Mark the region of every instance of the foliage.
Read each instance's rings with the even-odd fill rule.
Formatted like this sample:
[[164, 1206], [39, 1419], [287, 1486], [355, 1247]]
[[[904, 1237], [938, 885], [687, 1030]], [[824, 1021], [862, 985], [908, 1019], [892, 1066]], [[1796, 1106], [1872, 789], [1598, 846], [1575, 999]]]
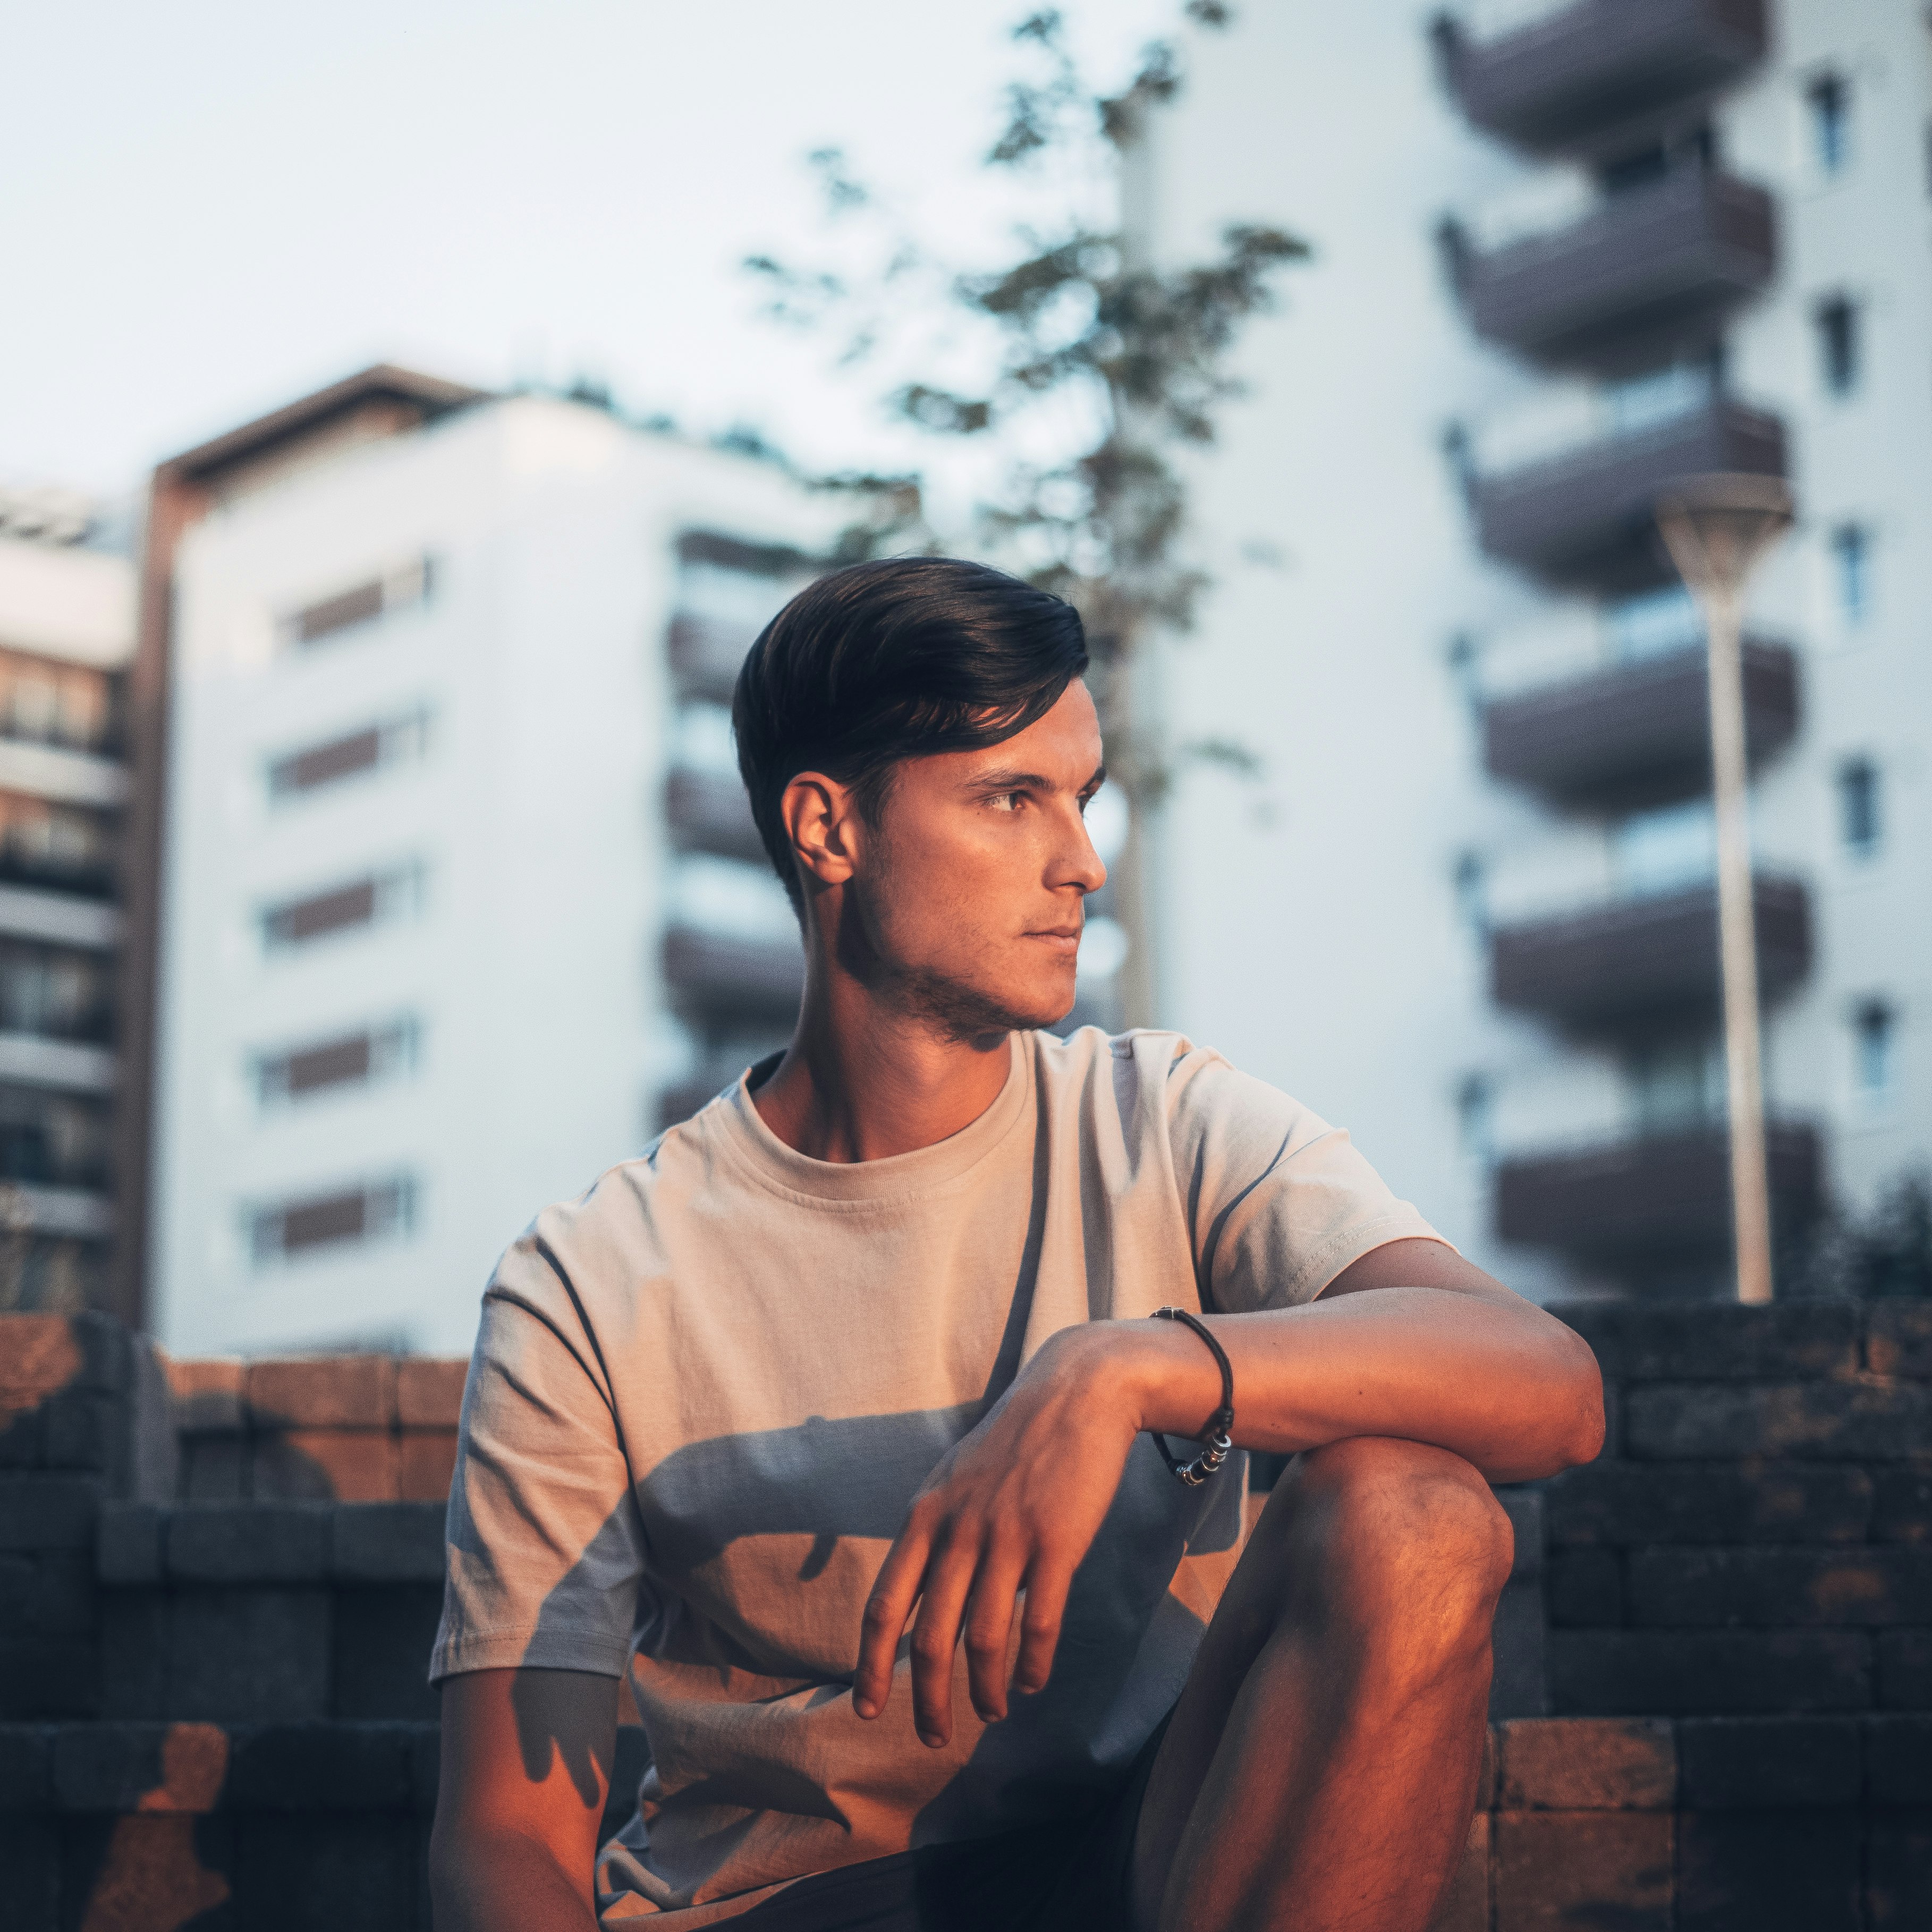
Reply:
[[1897, 1180], [1870, 1215], [1862, 1219], [1840, 1210], [1826, 1217], [1807, 1234], [1781, 1270], [1780, 1292], [1800, 1294], [1869, 1298], [1932, 1295], [1932, 1175], [1913, 1172]]

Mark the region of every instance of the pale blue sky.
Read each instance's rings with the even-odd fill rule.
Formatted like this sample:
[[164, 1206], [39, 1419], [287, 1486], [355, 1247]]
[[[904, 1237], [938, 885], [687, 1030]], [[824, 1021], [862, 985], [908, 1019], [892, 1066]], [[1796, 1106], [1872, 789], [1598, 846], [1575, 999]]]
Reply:
[[[388, 357], [486, 385], [596, 373], [632, 408], [668, 408], [700, 429], [754, 420], [817, 463], [880, 451], [866, 385], [842, 386], [826, 374], [822, 352], [763, 326], [737, 262], [754, 248], [812, 248], [817, 214], [799, 159], [813, 145], [836, 140], [915, 210], [921, 228], [950, 249], [982, 247], [1010, 213], [974, 166], [994, 126], [1018, 0], [826, 0], [802, 5], [772, 0], [548, 0], [542, 5], [448, 0], [338, 0], [328, 8], [184, 0], [166, 8], [112, 0], [97, 7], [21, 9], [10, 22], [0, 92], [0, 255], [9, 294], [0, 372], [0, 479], [124, 489], [154, 460], [370, 361]], [[1070, 9], [1111, 74], [1150, 30], [1179, 10], [1157, 0], [1089, 0]]]

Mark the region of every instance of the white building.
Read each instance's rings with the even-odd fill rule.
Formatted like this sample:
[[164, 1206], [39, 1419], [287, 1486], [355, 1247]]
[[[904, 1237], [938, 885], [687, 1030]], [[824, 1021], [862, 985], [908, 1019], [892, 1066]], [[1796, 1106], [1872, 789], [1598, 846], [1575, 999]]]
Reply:
[[395, 370], [376, 370], [163, 466], [149, 569], [172, 582], [149, 1288], [152, 1325], [169, 1347], [192, 1352], [368, 1345], [466, 1351], [491, 1262], [539, 1206], [575, 1192], [789, 1032], [800, 965], [793, 919], [752, 833], [729, 746], [729, 685], [749, 640], [854, 513], [850, 501], [810, 494], [770, 464], [637, 429], [602, 409], [538, 396], [484, 398]]
[[116, 854], [128, 784], [122, 756], [122, 684], [134, 640], [134, 572], [130, 560], [98, 544], [95, 508], [68, 492], [40, 489], [0, 491], [0, 1307], [78, 1308], [106, 1298], [106, 1248], [112, 1232], [112, 1106], [117, 1082], [112, 990], [122, 922], [116, 904]]
[[1252, 388], [1198, 476], [1196, 534], [1221, 581], [1199, 635], [1168, 655], [1162, 700], [1178, 735], [1244, 735], [1272, 767], [1258, 794], [1210, 776], [1191, 782], [1163, 832], [1162, 1013], [1347, 1124], [1398, 1186], [1503, 1278], [1537, 1292], [1643, 1282], [1697, 1292], [1724, 1279], [1727, 1233], [1700, 633], [1650, 533], [1649, 506], [1671, 476], [1723, 468], [1788, 474], [1801, 522], [1755, 587], [1748, 676], [1773, 1186], [1788, 1222], [1832, 1200], [1860, 1212], [1932, 1153], [1932, 44], [1922, 8], [1814, 0], [1511, 0], [1438, 25], [1421, 3], [1338, 9], [1278, 0], [1203, 42], [1185, 95], [1154, 132], [1137, 190], [1157, 256], [1198, 252], [1232, 220], [1278, 221], [1316, 246], [1241, 354]]

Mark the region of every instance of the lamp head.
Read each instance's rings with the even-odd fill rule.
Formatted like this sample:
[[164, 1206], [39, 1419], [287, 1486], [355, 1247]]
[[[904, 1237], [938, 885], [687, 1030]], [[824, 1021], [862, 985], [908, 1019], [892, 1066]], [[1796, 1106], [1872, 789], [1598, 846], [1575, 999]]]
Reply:
[[1768, 475], [1720, 472], [1684, 478], [1666, 486], [1658, 499], [1654, 512], [1660, 530], [1683, 580], [1701, 603], [1737, 596], [1754, 566], [1791, 525], [1794, 513], [1792, 493], [1784, 478]]

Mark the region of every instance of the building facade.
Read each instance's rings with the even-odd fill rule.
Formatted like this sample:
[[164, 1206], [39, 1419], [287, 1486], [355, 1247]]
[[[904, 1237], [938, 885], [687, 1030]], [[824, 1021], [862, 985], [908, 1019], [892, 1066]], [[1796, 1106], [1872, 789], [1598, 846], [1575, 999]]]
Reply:
[[244, 1351], [366, 1346], [466, 1351], [494, 1258], [546, 1202], [572, 1196], [789, 1034], [802, 971], [794, 922], [752, 832], [730, 748], [728, 696], [744, 649], [852, 517], [851, 501], [808, 492], [768, 462], [638, 429], [602, 408], [540, 396], [482, 397], [398, 370], [376, 370], [163, 466], [148, 566], [165, 809], [154, 994], [157, 1043], [147, 1282], [152, 1324], [170, 1348]]
[[118, 906], [122, 838], [128, 788], [124, 754], [124, 682], [134, 647], [134, 566], [103, 536], [97, 507], [66, 492], [41, 489], [0, 492], [0, 1307], [74, 1310], [105, 1302], [115, 1210], [111, 1128], [119, 1072], [113, 1006], [122, 921]]
[[1782, 1229], [1793, 1235], [1828, 1208], [1865, 1214], [1932, 1150], [1932, 38], [1922, 9], [1803, 0], [1514, 0], [1444, 16], [1420, 7], [1255, 9], [1204, 48], [1186, 94], [1153, 134], [1138, 184], [1150, 246], [1174, 258], [1234, 218], [1277, 220], [1308, 236], [1318, 257], [1244, 353], [1252, 389], [1196, 479], [1196, 531], [1220, 586], [1199, 638], [1167, 653], [1162, 704], [1184, 730], [1244, 730], [1273, 773], [1246, 800], [1205, 779], [1178, 805], [1164, 832], [1162, 1010], [1353, 1128], [1393, 1179], [1472, 1254], [1526, 1288], [1717, 1292], [1727, 1280], [1729, 1225], [1702, 630], [1654, 534], [1654, 503], [1673, 478], [1719, 470], [1787, 476], [1800, 520], [1754, 585], [1745, 660], [1772, 1187]]

